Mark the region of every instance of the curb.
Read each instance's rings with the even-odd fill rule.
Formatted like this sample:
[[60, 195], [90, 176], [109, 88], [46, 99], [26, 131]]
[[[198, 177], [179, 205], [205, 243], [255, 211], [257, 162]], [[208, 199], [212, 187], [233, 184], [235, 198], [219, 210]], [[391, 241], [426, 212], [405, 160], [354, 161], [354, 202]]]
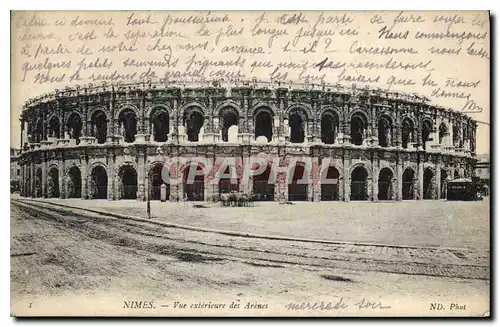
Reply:
[[348, 245], [363, 246], [384, 247], [388, 247], [406, 249], [429, 249], [434, 250], [438, 249], [447, 250], [470, 250], [477, 251], [472, 248], [443, 247], [399, 245], [379, 243], [350, 242], [348, 241], [333, 241], [317, 239], [301, 238], [268, 235], [215, 229], [201, 227], [197, 227], [179, 224], [163, 222], [153, 219], [147, 219], [101, 210], [85, 208], [71, 205], [56, 203], [50, 201], [46, 201], [31, 199], [20, 198], [11, 200], [28, 204], [31, 202], [42, 204], [47, 204], [64, 208], [80, 210], [102, 215], [108, 216], [119, 219], [124, 219], [147, 223], [172, 228], [201, 232], [213, 233], [230, 236], [263, 239], [283, 241], [311, 243], [335, 245]]

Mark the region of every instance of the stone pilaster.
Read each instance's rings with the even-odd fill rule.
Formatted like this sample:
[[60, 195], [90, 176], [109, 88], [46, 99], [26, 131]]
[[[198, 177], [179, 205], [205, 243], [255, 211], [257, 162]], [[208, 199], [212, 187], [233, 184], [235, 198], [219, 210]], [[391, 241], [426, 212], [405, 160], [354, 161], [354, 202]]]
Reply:
[[344, 174], [343, 183], [343, 199], [346, 203], [350, 201], [350, 191], [351, 193], [350, 186], [350, 182], [351, 178], [350, 173], [350, 154], [347, 149], [346, 151], [345, 149], [343, 156], [343, 170], [344, 168], [343, 176]]

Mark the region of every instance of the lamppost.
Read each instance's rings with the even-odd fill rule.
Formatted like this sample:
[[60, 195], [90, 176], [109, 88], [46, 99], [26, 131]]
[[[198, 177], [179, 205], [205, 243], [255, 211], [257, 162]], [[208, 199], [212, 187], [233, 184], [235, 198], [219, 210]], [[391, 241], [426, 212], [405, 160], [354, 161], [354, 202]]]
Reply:
[[148, 169], [148, 188], [146, 194], [147, 192], [147, 218], [150, 219], [151, 219], [151, 207], [150, 203], [151, 191], [151, 183], [152, 185], [151, 176], [151, 171], [152, 170]]

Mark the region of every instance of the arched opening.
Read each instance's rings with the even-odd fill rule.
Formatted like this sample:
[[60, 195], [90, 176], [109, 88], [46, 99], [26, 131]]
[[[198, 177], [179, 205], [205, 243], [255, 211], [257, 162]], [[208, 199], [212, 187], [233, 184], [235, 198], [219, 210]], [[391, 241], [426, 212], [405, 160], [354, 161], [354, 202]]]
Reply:
[[67, 125], [68, 129], [69, 137], [76, 140], [76, 144], [79, 144], [82, 130], [82, 123], [80, 115], [77, 114], [77, 113], [73, 113], [69, 116]]
[[300, 109], [293, 109], [289, 115], [290, 139], [290, 143], [303, 143], [305, 139], [305, 132], [307, 120], [305, 113]]
[[445, 169], [441, 169], [440, 183], [441, 195], [440, 194], [441, 199], [446, 199], [446, 191], [448, 174], [446, 170]]
[[43, 122], [41, 118], [39, 119], [38, 119], [35, 125], [35, 129], [34, 138], [35, 143], [40, 143], [43, 139]]
[[42, 182], [43, 184], [42, 176], [42, 172], [41, 168], [37, 168], [36, 170], [35, 179], [35, 197], [42, 197]]
[[382, 168], [379, 174], [378, 185], [378, 199], [381, 200], [392, 200], [393, 198], [393, 190], [392, 183], [393, 175], [392, 171], [388, 168]]
[[458, 169], [456, 169], [455, 168], [454, 173], [453, 179], [457, 179], [460, 178], [460, 174]]
[[288, 197], [288, 201], [308, 201], [308, 182], [309, 178], [308, 173], [303, 163], [296, 163], [296, 165], [291, 168], [289, 172]]
[[53, 137], [59, 139], [60, 137], [60, 125], [59, 118], [58, 118], [55, 116], [54, 116], [50, 119], [49, 124], [49, 137]]
[[151, 193], [151, 200], [161, 200], [161, 193], [162, 185], [165, 184], [165, 200], [169, 200], [170, 196], [170, 184], [164, 181], [162, 175], [162, 170], [164, 169], [164, 165], [160, 163], [156, 163], [151, 169], [150, 173]]
[[[274, 195], [275, 183], [269, 183], [269, 179], [271, 172], [271, 167], [272, 166], [268, 165], [265, 171], [259, 175], [253, 176], [253, 193], [256, 198], [256, 200], [261, 201], [274, 201]], [[259, 169], [258, 164], [254, 164], [257, 166], [252, 168], [254, 170]]]
[[121, 197], [119, 198], [126, 199], [137, 199], [137, 192], [138, 188], [137, 181], [137, 173], [135, 169], [131, 166], [122, 166], [121, 171], [121, 183], [122, 187], [120, 191], [121, 191]]
[[[204, 174], [199, 172], [203, 172], [203, 167], [199, 164], [196, 166], [193, 164], [188, 166], [184, 170], [183, 174], [184, 188], [184, 198], [188, 201], [204, 201]], [[189, 179], [190, 171], [195, 170], [191, 175], [195, 174], [193, 179]]]
[[368, 174], [366, 170], [363, 166], [358, 166], [352, 171], [351, 178], [351, 200], [368, 200], [367, 187], [367, 182]]
[[155, 142], [165, 142], [168, 140], [169, 128], [169, 115], [166, 110], [162, 108], [158, 108], [152, 112], [150, 119], [151, 125], [151, 133]]
[[334, 166], [329, 166], [326, 173], [326, 178], [329, 183], [321, 183], [321, 201], [339, 201], [339, 172]]
[[202, 112], [197, 109], [199, 108], [194, 107], [190, 107], [185, 111], [184, 116], [184, 125], [186, 128], [186, 132], [188, 139], [188, 141], [193, 142], [199, 142], [199, 135], [204, 123], [204, 118]]
[[378, 121], [378, 141], [380, 146], [383, 147], [388, 147], [392, 146], [392, 122], [390, 118], [385, 116], [382, 116]]
[[359, 113], [352, 115], [351, 122], [351, 140], [352, 144], [357, 145], [362, 145], [365, 135], [365, 131], [367, 127], [367, 122], [365, 118]]
[[231, 108], [232, 107], [228, 107], [221, 110], [220, 115], [220, 124], [222, 131], [222, 141], [224, 142], [228, 142], [229, 140], [229, 130], [231, 126], [238, 126], [238, 122], [239, 118], [238, 114], [235, 109]]
[[124, 142], [131, 143], [135, 141], [135, 136], [137, 133], [137, 118], [134, 110], [130, 109], [125, 109], [120, 113], [119, 117], [120, 131], [120, 135], [124, 137]]
[[107, 119], [106, 115], [103, 111], [99, 110], [97, 110], [92, 114], [91, 121], [91, 130], [92, 136], [96, 138], [98, 144], [102, 144], [106, 142], [107, 134]]
[[339, 120], [336, 114], [330, 111], [326, 111], [328, 112], [323, 113], [321, 120], [321, 139], [323, 143], [328, 144], [334, 144], [337, 136], [339, 123]]
[[423, 194], [423, 199], [432, 199], [433, 197], [433, 183], [432, 185], [433, 174], [432, 169], [428, 168], [424, 170], [423, 181], [423, 189], [424, 187]]
[[272, 133], [273, 123], [273, 118], [271, 113], [267, 110], [261, 110], [256, 114], [255, 119], [255, 136], [256, 140], [259, 136], [263, 136], [267, 138], [267, 139], [269, 143], [272, 139], [273, 131]]
[[[220, 178], [218, 183], [219, 187], [219, 194], [235, 192], [239, 192], [239, 178], [236, 178], [236, 180], [234, 180], [234, 184], [231, 179], [232, 178]], [[225, 169], [224, 174], [226, 175], [231, 173], [230, 168], [229, 166]]]
[[59, 189], [59, 173], [57, 168], [53, 167], [54, 168], [51, 168], [48, 175], [47, 188], [47, 196], [50, 198], [57, 198], [60, 196]]
[[428, 120], [424, 120], [422, 126], [422, 146], [425, 151], [426, 149], [426, 143], [429, 141], [431, 141], [430, 136], [430, 135], [432, 131], [432, 123]]
[[107, 173], [105, 168], [101, 166], [95, 166], [92, 170], [91, 175], [92, 185], [90, 190], [92, 199], [107, 199], [107, 195], [108, 181]]
[[414, 187], [415, 175], [414, 171], [410, 168], [406, 168], [404, 172], [402, 178], [402, 196], [403, 200], [413, 200], [414, 198]]
[[66, 184], [67, 188], [66, 190], [68, 199], [69, 198], [81, 198], [81, 185], [82, 187], [81, 173], [79, 168], [75, 166], [73, 166], [68, 172], [69, 180], [68, 178], [67, 185]]
[[460, 131], [460, 126], [457, 122], [453, 124], [453, 141], [454, 147], [459, 148], [463, 147], [462, 146], [462, 139]]
[[441, 123], [439, 127], [439, 144], [443, 145], [445, 138], [448, 134], [448, 129], [445, 123]]
[[406, 149], [407, 149], [409, 144], [413, 142], [414, 142], [414, 125], [412, 121], [408, 118], [404, 118], [402, 124], [402, 147]]

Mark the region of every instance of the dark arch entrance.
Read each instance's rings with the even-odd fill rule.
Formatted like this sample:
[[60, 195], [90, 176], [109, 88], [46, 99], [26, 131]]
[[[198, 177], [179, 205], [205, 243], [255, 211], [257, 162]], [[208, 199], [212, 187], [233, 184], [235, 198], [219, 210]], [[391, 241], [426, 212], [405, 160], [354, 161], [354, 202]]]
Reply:
[[124, 142], [131, 143], [135, 141], [135, 136], [137, 133], [137, 119], [136, 115], [134, 111], [130, 109], [126, 109], [121, 112], [119, 116], [120, 128], [120, 135], [124, 137]]
[[290, 142], [293, 143], [303, 143], [305, 138], [305, 126], [306, 122], [303, 115], [297, 112], [295, 112], [290, 114], [289, 118], [290, 134]]
[[92, 170], [91, 176], [93, 183], [91, 191], [92, 197], [94, 199], [107, 199], [107, 195], [108, 181], [107, 173], [105, 168], [101, 166], [95, 166]]
[[49, 137], [53, 137], [59, 139], [60, 137], [60, 123], [58, 118], [54, 116], [54, 117], [51, 118], [49, 124]]
[[185, 168], [183, 173], [184, 191], [184, 198], [188, 201], [204, 201], [204, 174], [195, 175], [194, 180], [188, 180], [190, 170], [195, 170], [199, 174], [200, 171], [203, 171], [203, 167], [199, 164], [196, 166], [193, 164]]
[[135, 169], [131, 166], [123, 166], [122, 169], [121, 179], [122, 189], [122, 194], [121, 198], [126, 199], [137, 199], [137, 188], [138, 190], [137, 181], [137, 173]]
[[290, 169], [289, 173], [288, 196], [288, 201], [308, 201], [308, 182], [304, 183], [298, 183], [304, 177], [309, 180], [308, 172], [307, 172], [303, 163], [298, 163]]
[[321, 122], [321, 139], [323, 143], [328, 144], [334, 144], [337, 136], [338, 126], [338, 118], [335, 113], [330, 112], [326, 112], [322, 115]]
[[379, 119], [378, 124], [378, 141], [380, 146], [383, 147], [388, 147], [392, 146], [392, 124], [391, 120], [387, 117], [384, 116]]
[[388, 168], [382, 168], [379, 174], [378, 185], [378, 199], [381, 200], [389, 200], [393, 199], [393, 192], [392, 183], [393, 175], [392, 171]]
[[203, 114], [199, 111], [191, 107], [192, 108], [185, 111], [184, 118], [184, 125], [186, 128], [186, 132], [188, 139], [188, 141], [193, 142], [199, 142], [199, 134], [202, 127], [204, 123], [204, 119]]
[[265, 136], [269, 143], [272, 139], [272, 125], [273, 127], [272, 119], [272, 115], [267, 111], [260, 111], [255, 117], [255, 136], [256, 140], [259, 136]]
[[351, 142], [355, 145], [362, 145], [365, 131], [366, 127], [365, 120], [359, 115], [354, 115], [351, 119]]
[[92, 131], [91, 129], [92, 136], [96, 138], [98, 144], [102, 144], [106, 142], [107, 134], [107, 119], [106, 115], [103, 111], [99, 110], [92, 114], [91, 121]]
[[440, 194], [441, 199], [446, 199], [446, 186], [448, 175], [447, 171], [445, 169], [441, 169], [440, 183], [441, 187], [440, 186], [441, 192], [441, 196]]
[[[239, 178], [236, 179], [236, 183], [232, 183], [231, 178], [220, 178], [218, 183], [219, 185], [219, 194], [235, 192], [239, 192]], [[229, 166], [225, 169], [224, 174], [227, 175], [225, 174], [230, 174], [230, 168]]]
[[48, 175], [49, 175], [49, 181], [47, 187], [47, 196], [50, 198], [57, 198], [60, 196], [59, 189], [59, 173], [57, 168], [53, 167], [54, 168], [51, 168]]
[[414, 198], [414, 176], [415, 176], [414, 172], [411, 168], [407, 168], [404, 172], [402, 178], [402, 196], [403, 200], [413, 200]]
[[239, 118], [237, 112], [233, 109], [229, 107], [222, 110], [220, 116], [220, 124], [222, 128], [222, 141], [224, 142], [228, 142], [229, 140], [229, 128], [232, 126], [238, 126], [238, 122]]
[[430, 121], [429, 120], [425, 120], [423, 123], [422, 128], [422, 146], [425, 151], [426, 147], [426, 142], [429, 141], [430, 141], [430, 135], [432, 131], [432, 125]]
[[[163, 164], [157, 163], [152, 167], [150, 172], [151, 194], [151, 200], [161, 200], [161, 190], [162, 184], [165, 184], [166, 195], [165, 200], [170, 200], [170, 184], [165, 182], [163, 179], [162, 174], [163, 169], [166, 169]], [[167, 176], [167, 172], [165, 170], [165, 176]]]
[[439, 129], [439, 144], [441, 144], [442, 146], [445, 136], [449, 135], [448, 134], [448, 129], [445, 123], [441, 123]]
[[42, 197], [42, 185], [43, 181], [42, 180], [43, 176], [42, 175], [42, 170], [41, 168], [37, 168], [36, 170], [35, 185], [35, 197]]
[[423, 199], [432, 199], [433, 197], [433, 184], [432, 186], [433, 173], [431, 169], [428, 168], [424, 170], [423, 181]]
[[[321, 201], [339, 201], [339, 173], [337, 169], [333, 166], [329, 166], [326, 173], [326, 177], [329, 181], [329, 182], [333, 182], [333, 184], [328, 183], [321, 183]], [[337, 181], [330, 181], [335, 179]]]
[[153, 112], [150, 119], [151, 123], [152, 133], [154, 141], [159, 142], [165, 142], [168, 140], [169, 126], [169, 116], [167, 111], [163, 109], [158, 109]]
[[67, 186], [67, 190], [68, 198], [81, 198], [81, 173], [79, 168], [75, 166], [69, 170], [68, 175], [70, 178], [69, 182]]
[[403, 118], [402, 129], [402, 147], [406, 149], [411, 142], [414, 142], [414, 136], [413, 138], [414, 131], [414, 127], [413, 123], [409, 118], [405, 118], [404, 120]]
[[[269, 184], [269, 177], [271, 173], [271, 167], [272, 166], [268, 165], [265, 171], [259, 175], [253, 176], [253, 192], [255, 196], [257, 201], [274, 201], [275, 184]], [[256, 163], [257, 166], [252, 168], [255, 170], [259, 167]]]
[[367, 189], [367, 182], [368, 174], [365, 168], [361, 166], [357, 166], [352, 172], [351, 177], [351, 200], [368, 200]]
[[76, 144], [79, 144], [82, 130], [82, 123], [81, 119], [79, 115], [75, 113], [72, 113], [68, 119], [68, 121], [67, 125], [70, 138], [76, 140]]

